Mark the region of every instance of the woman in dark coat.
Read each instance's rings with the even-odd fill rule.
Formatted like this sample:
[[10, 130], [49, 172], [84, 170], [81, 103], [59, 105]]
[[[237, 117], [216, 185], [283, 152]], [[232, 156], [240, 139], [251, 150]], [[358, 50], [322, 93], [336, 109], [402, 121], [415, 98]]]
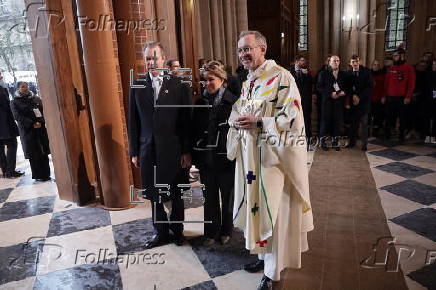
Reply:
[[11, 108], [14, 116], [18, 123], [21, 142], [26, 160], [29, 159], [32, 173], [32, 178], [38, 181], [46, 181], [50, 180], [50, 171], [48, 155], [50, 153], [48, 136], [43, 115], [43, 111], [41, 99], [33, 94], [29, 89], [27, 82], [19, 82], [13, 99], [11, 103]]
[[[223, 66], [218, 62], [212, 61], [204, 65], [204, 75], [206, 86], [203, 96], [196, 103], [196, 105], [208, 105], [211, 107], [196, 107], [194, 110], [194, 147], [193, 162], [200, 171], [201, 182], [205, 185], [204, 192], [205, 199], [204, 208], [204, 220], [213, 222], [204, 224], [205, 246], [210, 246], [215, 243], [215, 239], [220, 239], [222, 244], [227, 243], [231, 234], [233, 226], [232, 216], [233, 206], [233, 196], [234, 172], [235, 164], [227, 159], [226, 150], [227, 134], [229, 127], [227, 121], [231, 112], [232, 106], [238, 98], [225, 87], [227, 76]], [[221, 193], [221, 202], [222, 206], [220, 209], [220, 191]]]

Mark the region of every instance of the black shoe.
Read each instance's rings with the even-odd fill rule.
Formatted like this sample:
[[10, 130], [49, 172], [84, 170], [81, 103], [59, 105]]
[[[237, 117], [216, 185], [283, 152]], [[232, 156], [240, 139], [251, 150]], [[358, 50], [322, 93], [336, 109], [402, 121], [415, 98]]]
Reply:
[[182, 246], [186, 240], [186, 239], [182, 232], [181, 234], [174, 235], [174, 243], [178, 246]]
[[244, 270], [251, 273], [255, 273], [260, 271], [264, 269], [264, 261], [262, 260], [257, 260], [256, 262], [248, 264], [245, 264], [243, 267]]
[[267, 290], [272, 289], [272, 283], [271, 279], [264, 275], [263, 276], [257, 289], [258, 290]]
[[338, 146], [336, 146], [335, 149], [336, 151], [340, 151], [342, 149]]
[[36, 181], [42, 182], [46, 182], [51, 180], [51, 177], [46, 177], [48, 178], [37, 178]]
[[24, 173], [19, 172], [15, 171], [14, 171], [10, 173], [5, 173], [4, 176], [6, 178], [14, 179], [15, 178], [21, 177]]
[[346, 144], [346, 148], [350, 148], [350, 149], [355, 147], [356, 143], [354, 142], [350, 142], [347, 146]]
[[369, 149], [367, 149], [367, 145], [363, 145], [361, 149], [361, 150], [365, 152]]
[[145, 249], [149, 249], [164, 245], [169, 243], [169, 238], [170, 237], [158, 234], [154, 236], [153, 237], [150, 241], [147, 241], [145, 245]]
[[322, 150], [325, 151], [329, 151], [329, 148], [326, 146], [322, 146]]

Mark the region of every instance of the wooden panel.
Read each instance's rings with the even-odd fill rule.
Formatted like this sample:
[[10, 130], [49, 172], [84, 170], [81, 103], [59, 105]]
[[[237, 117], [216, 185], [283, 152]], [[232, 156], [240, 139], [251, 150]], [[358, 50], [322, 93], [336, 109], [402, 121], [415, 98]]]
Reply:
[[[38, 76], [39, 85], [44, 108], [52, 155], [59, 195], [61, 199], [73, 201], [81, 205], [95, 199], [93, 188], [86, 177], [85, 162], [79, 130], [76, 100], [71, 78], [71, 67], [65, 35], [65, 24], [59, 20], [63, 18], [60, 0], [51, 0], [46, 2], [46, 8], [38, 10], [42, 5], [40, 1], [26, 0], [26, 4], [29, 8], [27, 14], [30, 27], [39, 19], [39, 24], [37, 30], [31, 33], [33, 49]], [[56, 11], [57, 15], [53, 13], [48, 14], [48, 11]]]

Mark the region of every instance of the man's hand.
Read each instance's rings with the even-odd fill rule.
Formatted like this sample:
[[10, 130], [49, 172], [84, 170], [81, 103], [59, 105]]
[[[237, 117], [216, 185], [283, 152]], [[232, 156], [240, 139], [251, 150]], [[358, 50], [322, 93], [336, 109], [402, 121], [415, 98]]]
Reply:
[[338, 97], [337, 93], [336, 92], [332, 92], [331, 95], [331, 96], [333, 99], [337, 99]]
[[404, 98], [404, 105], [406, 105], [410, 104], [411, 99], [409, 98]]
[[336, 95], [339, 97], [345, 96], [346, 95], [345, 92], [341, 91], [340, 92], [340, 93]]
[[353, 105], [358, 105], [360, 101], [360, 99], [357, 95], [353, 95]]
[[237, 118], [236, 123], [236, 127], [240, 129], [251, 129], [256, 128], [256, 124], [260, 119], [260, 118], [253, 115], [244, 115]]
[[381, 99], [381, 103], [384, 104], [385, 104], [386, 100], [386, 97], [382, 97]]
[[308, 69], [301, 69], [301, 71], [303, 74], [307, 74], [308, 73]]
[[36, 128], [41, 128], [41, 123], [39, 122], [37, 122], [33, 124], [33, 127]]
[[312, 94], [312, 102], [316, 102], [317, 100], [317, 95], [316, 94]]
[[131, 161], [132, 159], [132, 162], [135, 166], [136, 167], [138, 168], [139, 167], [138, 164], [138, 157], [136, 156], [132, 156]]
[[182, 154], [181, 157], [181, 167], [184, 168], [190, 168], [192, 163], [191, 156], [190, 154]]

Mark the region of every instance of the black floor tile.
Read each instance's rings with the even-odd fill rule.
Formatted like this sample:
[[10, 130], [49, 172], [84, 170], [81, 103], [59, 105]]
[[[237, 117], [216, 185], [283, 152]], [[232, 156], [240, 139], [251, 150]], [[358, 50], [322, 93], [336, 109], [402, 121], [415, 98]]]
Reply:
[[210, 280], [192, 286], [183, 288], [182, 290], [216, 290], [218, 289], [212, 280]]
[[49, 196], [47, 197], [40, 197], [32, 199], [13, 202], [8, 202], [4, 203], [2, 208], [0, 208], [0, 221], [7, 221], [7, 220], [23, 218], [52, 212], [55, 198], [55, 196]]
[[401, 151], [394, 149], [382, 149], [384, 150], [372, 151], [368, 153], [370, 154], [378, 156], [379, 156], [397, 161], [400, 161], [414, 157], [418, 155], [412, 153]]
[[14, 281], [22, 280], [28, 277], [35, 276], [37, 269], [37, 262], [43, 247], [43, 243], [44, 239], [36, 239], [34, 240], [29, 240], [28, 242], [6, 247], [0, 247], [0, 285]]
[[36, 290], [43, 290], [74, 289], [111, 289], [109, 290], [118, 289], [123, 289], [121, 277], [117, 263], [103, 263], [101, 264], [90, 264], [82, 265], [67, 269], [57, 271], [42, 275], [36, 277], [35, 283], [33, 289]]
[[402, 226], [423, 236], [435, 242], [436, 242], [436, 209], [430, 208], [422, 208], [415, 211], [401, 215], [390, 220], [397, 224]]
[[117, 254], [125, 254], [145, 250], [145, 243], [153, 236], [155, 232], [153, 226], [151, 217], [148, 219], [143, 219], [137, 220], [122, 224], [112, 226], [112, 229], [117, 250]]
[[48, 232], [47, 237], [62, 235], [71, 233], [83, 230], [87, 230], [107, 226], [111, 224], [109, 211], [100, 208], [94, 207], [83, 207], [54, 213], [50, 222], [49, 228]]
[[409, 274], [408, 275], [410, 278], [422, 285], [430, 290], [432, 290], [436, 289], [436, 262], [432, 262], [434, 263], [424, 266], [424, 267]]
[[430, 205], [436, 202], [436, 187], [420, 183], [413, 180], [406, 180], [395, 184], [384, 186], [379, 189], [385, 190], [391, 193], [425, 205]]
[[8, 189], [4, 189], [0, 190], [0, 203], [2, 203], [6, 201], [13, 189], [14, 188], [6, 188]]
[[203, 237], [198, 237], [190, 240], [193, 250], [208, 273], [211, 278], [228, 274], [236, 270], [241, 270], [243, 265], [257, 260], [257, 255], [251, 255], [248, 250], [245, 249], [245, 240], [242, 232], [238, 230], [235, 230], [231, 239], [227, 244], [223, 245], [217, 243], [210, 247], [206, 247], [202, 246]]
[[374, 167], [381, 170], [382, 170], [386, 172], [391, 173], [407, 178], [415, 178], [433, 172], [432, 170], [415, 166], [408, 164], [400, 162], [394, 162], [383, 165], [381, 165]]

